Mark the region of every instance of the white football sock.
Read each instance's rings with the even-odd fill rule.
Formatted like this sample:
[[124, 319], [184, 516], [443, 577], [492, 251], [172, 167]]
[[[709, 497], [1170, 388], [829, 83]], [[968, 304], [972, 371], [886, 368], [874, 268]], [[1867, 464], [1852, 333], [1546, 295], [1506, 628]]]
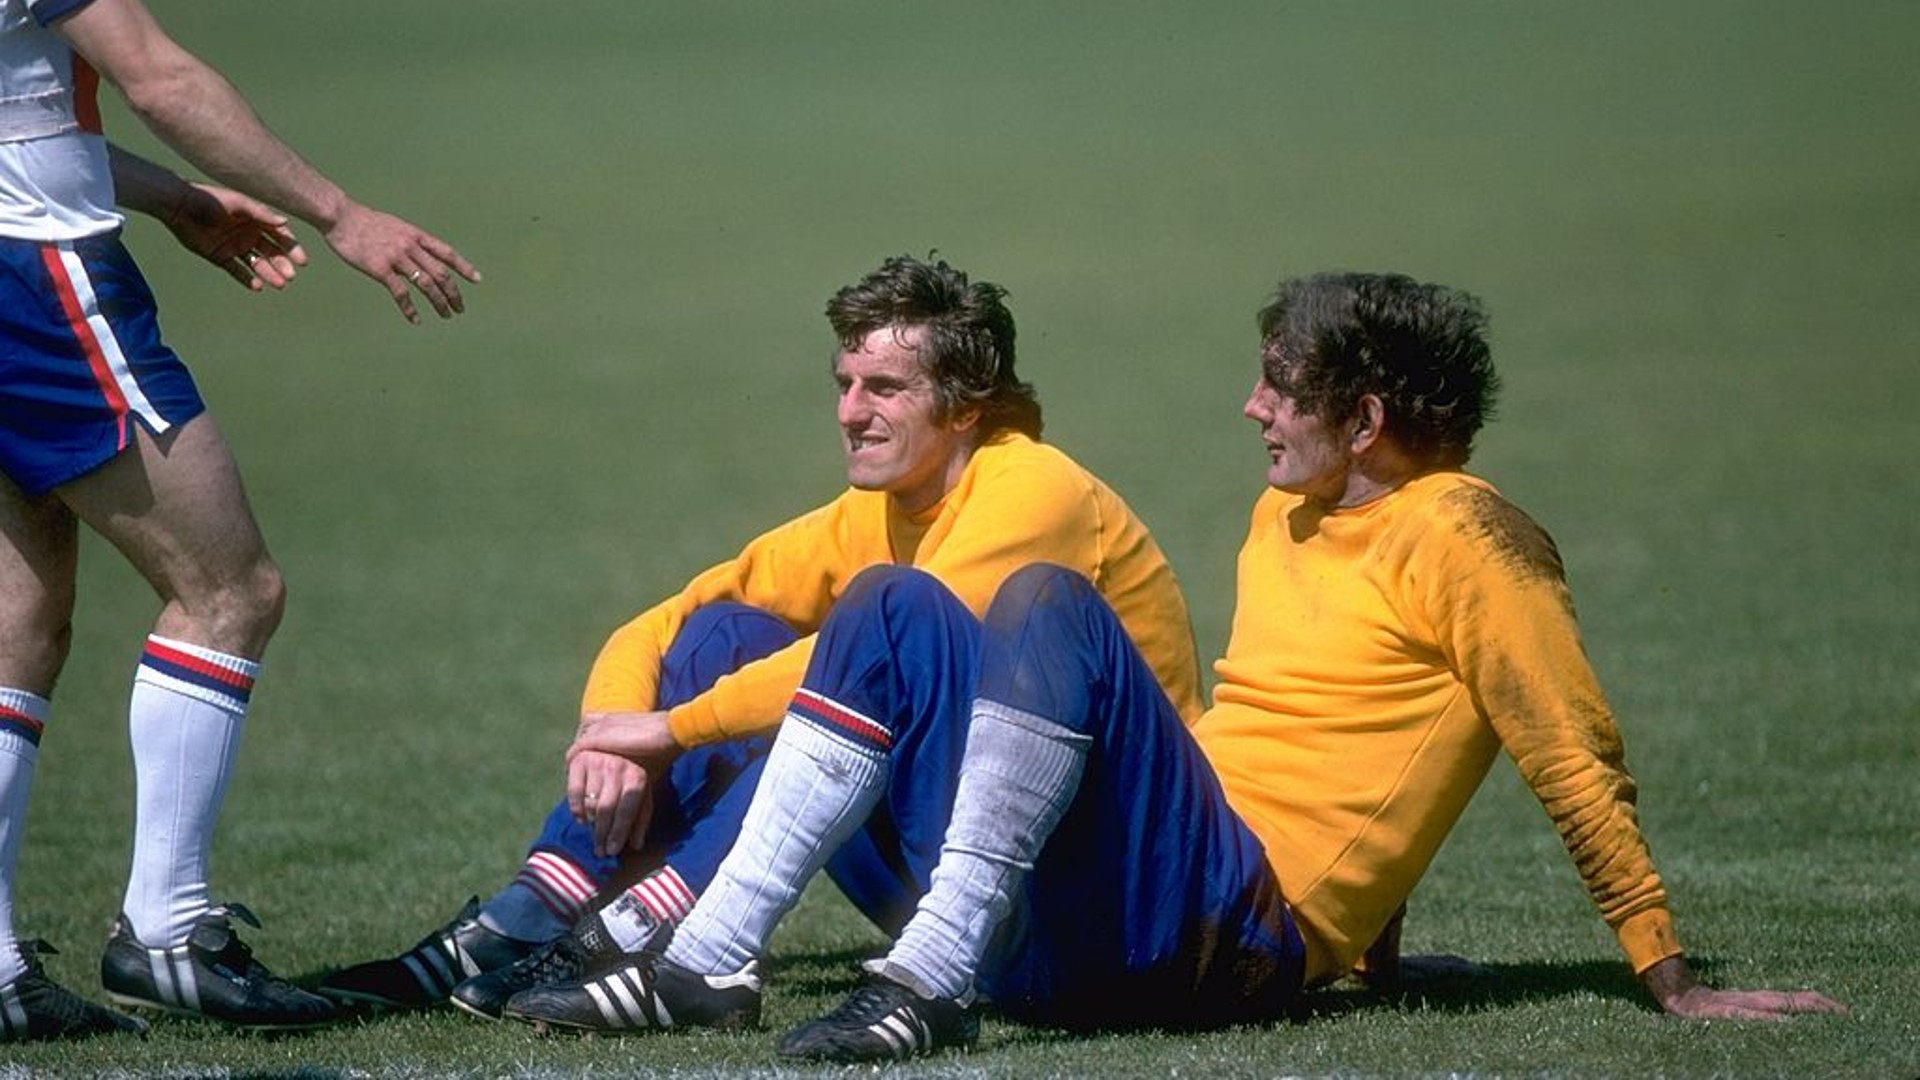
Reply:
[[208, 869], [214, 829], [235, 760], [258, 663], [212, 649], [150, 635], [134, 680], [129, 721], [136, 785], [136, 810], [133, 861], [123, 908], [134, 936], [150, 948], [171, 948], [184, 943], [196, 918], [209, 910]]
[[0, 686], [0, 987], [19, 977], [26, 970], [13, 932], [12, 893], [41, 734], [51, 712], [48, 700], [37, 695]]
[[1091, 739], [1045, 719], [983, 699], [975, 704], [952, 816], [929, 889], [879, 970], [925, 996], [965, 1001], [971, 997], [975, 977], [993, 935], [1011, 907], [1015, 893], [1079, 788]]
[[[808, 881], [866, 820], [886, 786], [890, 762], [884, 751], [843, 738], [789, 712], [770, 752], [758, 787], [744, 819], [739, 840], [722, 862], [714, 881], [679, 927], [665, 953], [668, 961], [699, 974], [724, 975], [736, 973], [761, 954], [776, 923], [797, 901]], [[878, 731], [882, 727], [834, 702], [828, 706]]]

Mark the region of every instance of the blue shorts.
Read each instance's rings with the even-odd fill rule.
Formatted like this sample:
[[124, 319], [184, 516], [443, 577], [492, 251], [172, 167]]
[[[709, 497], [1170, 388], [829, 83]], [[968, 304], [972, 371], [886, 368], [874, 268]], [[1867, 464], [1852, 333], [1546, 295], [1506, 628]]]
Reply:
[[155, 298], [116, 232], [72, 241], [46, 242], [0, 237], [0, 470], [27, 496], [37, 496], [100, 467], [130, 445], [133, 419], [156, 435], [201, 413], [205, 406], [184, 364], [160, 339]]

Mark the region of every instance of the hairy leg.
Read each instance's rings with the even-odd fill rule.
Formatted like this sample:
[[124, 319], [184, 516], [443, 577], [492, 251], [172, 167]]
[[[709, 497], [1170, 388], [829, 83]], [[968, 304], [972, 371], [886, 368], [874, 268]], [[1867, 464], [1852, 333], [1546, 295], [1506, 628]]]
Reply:
[[212, 417], [204, 413], [158, 438], [139, 428], [129, 449], [99, 469], [59, 488], [59, 497], [70, 509], [117, 548], [156, 591], [163, 604], [153, 630], [157, 635], [256, 660], [279, 623], [284, 605], [284, 587], [278, 569], [269, 556], [232, 457]]
[[0, 477], [0, 985], [9, 984], [27, 968], [15, 944], [12, 913], [13, 884], [37, 758], [39, 735], [49, 716], [49, 696], [67, 653], [74, 596], [76, 529], [73, 517], [55, 498], [28, 499], [5, 477]]
[[50, 695], [70, 645], [77, 559], [77, 528], [73, 514], [53, 495], [29, 499], [8, 479], [0, 476], [0, 686], [12, 687], [44, 697]]
[[111, 542], [152, 585], [163, 605], [134, 676], [128, 722], [136, 782], [134, 847], [123, 912], [133, 936], [149, 948], [180, 946], [211, 905], [209, 881], [213, 833], [235, 763], [260, 655], [278, 624], [285, 600], [279, 572], [268, 556], [231, 455], [211, 418], [204, 413], [157, 438], [140, 428], [128, 449], [103, 467], [58, 489], [61, 498], [79, 517]]

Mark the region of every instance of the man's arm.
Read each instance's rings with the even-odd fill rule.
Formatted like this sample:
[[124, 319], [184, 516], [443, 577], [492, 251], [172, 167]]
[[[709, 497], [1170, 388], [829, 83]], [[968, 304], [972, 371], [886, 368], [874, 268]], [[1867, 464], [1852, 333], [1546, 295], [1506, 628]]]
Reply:
[[1841, 1006], [1816, 992], [1717, 990], [1698, 983], [1685, 960], [1666, 905], [1666, 896], [1638, 823], [1635, 783], [1626, 769], [1619, 731], [1584, 652], [1558, 553], [1543, 529], [1488, 491], [1454, 507], [1465, 511], [1456, 536], [1467, 540], [1447, 547], [1457, 558], [1436, 589], [1453, 597], [1428, 603], [1450, 630], [1446, 646], [1520, 773], [1552, 819], [1584, 882], [1653, 996], [1668, 1013], [1693, 1018], [1781, 1018], [1793, 1013], [1838, 1011]]
[[[1847, 1007], [1815, 991], [1718, 990], [1699, 983], [1683, 956], [1670, 956], [1640, 974], [1643, 985], [1667, 1013], [1691, 1019], [1746, 1019], [1775, 1020], [1801, 1013], [1846, 1013]], [[1366, 951], [1354, 974], [1364, 985], [1377, 990], [1406, 990], [1438, 978], [1486, 977], [1490, 971], [1463, 958], [1449, 955], [1402, 956], [1400, 946], [1407, 909], [1403, 904], [1375, 942]]]
[[[687, 748], [720, 738], [775, 728], [805, 669], [812, 644], [811, 630], [825, 618], [843, 581], [860, 567], [885, 558], [884, 519], [872, 505], [865, 516], [853, 511], [846, 496], [756, 537], [740, 554], [697, 575], [685, 588], [616, 629], [596, 658], [583, 695], [576, 738], [567, 754], [568, 801], [575, 819], [593, 826], [597, 853], [610, 856], [643, 845], [651, 807], [651, 783]], [[705, 606], [721, 602], [743, 603], [781, 619], [803, 635], [791, 645], [741, 666], [721, 680], [728, 689], [713, 688], [676, 707], [708, 720], [692, 726], [691, 738], [658, 703], [662, 659], [688, 619]], [[724, 713], [737, 730], [710, 722]], [[727, 699], [725, 710], [713, 705], [718, 697]], [[847, 547], [849, 536], [866, 538]], [[852, 501], [868, 505], [866, 495]]]
[[130, 107], [159, 138], [208, 175], [314, 225], [343, 260], [384, 286], [408, 321], [419, 321], [409, 286], [416, 286], [443, 318], [465, 309], [455, 275], [477, 282], [479, 274], [452, 246], [403, 220], [358, 203], [272, 133], [228, 80], [170, 39], [139, 0], [95, 0], [55, 24], [55, 29], [120, 91]]

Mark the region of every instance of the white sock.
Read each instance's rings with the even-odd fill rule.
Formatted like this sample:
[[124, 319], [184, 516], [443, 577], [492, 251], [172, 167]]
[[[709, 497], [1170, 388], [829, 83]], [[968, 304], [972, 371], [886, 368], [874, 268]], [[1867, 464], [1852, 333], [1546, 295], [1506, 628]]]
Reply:
[[[774, 927], [798, 899], [810, 879], [865, 821], [886, 786], [890, 761], [883, 749], [847, 738], [789, 711], [771, 750], [758, 787], [743, 821], [740, 838], [721, 864], [713, 883], [695, 904], [668, 946], [666, 957], [672, 963], [703, 975], [735, 974], [760, 955]], [[795, 707], [849, 718], [865, 729], [885, 733], [880, 725], [803, 688], [796, 696]]]
[[1079, 788], [1091, 738], [1036, 716], [990, 701], [976, 700], [953, 813], [928, 890], [880, 970], [927, 997], [967, 1000], [992, 936], [1010, 909], [1016, 891]]
[[134, 936], [150, 948], [171, 948], [184, 943], [196, 918], [209, 910], [208, 870], [213, 832], [237, 754], [251, 690], [259, 669], [255, 662], [212, 649], [150, 635], [134, 680], [129, 721], [136, 785], [134, 856], [123, 908]]
[[37, 757], [40, 735], [50, 715], [50, 704], [46, 698], [20, 690], [0, 686], [0, 987], [11, 983], [26, 970], [14, 934], [12, 903], [13, 886]]

